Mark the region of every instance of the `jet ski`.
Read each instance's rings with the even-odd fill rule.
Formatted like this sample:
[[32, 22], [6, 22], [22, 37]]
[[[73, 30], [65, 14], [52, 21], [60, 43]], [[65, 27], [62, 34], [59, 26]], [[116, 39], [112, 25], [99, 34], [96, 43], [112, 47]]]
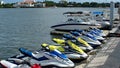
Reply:
[[28, 62], [26, 62], [20, 59], [15, 58], [11, 60], [1, 60], [0, 63], [2, 67], [3, 68], [40, 68], [42, 67], [38, 64], [31, 64]]
[[107, 36], [102, 32], [104, 31], [97, 28], [95, 28], [89, 27], [90, 30], [94, 30], [96, 32], [100, 34], [100, 36], [105, 37], [103, 36]]
[[[90, 29], [85, 29], [87, 30], [77, 30], [80, 32], [87, 35], [93, 35], [93, 38], [94, 36], [97, 40], [101, 41], [104, 41], [106, 39], [101, 36], [103, 35], [98, 32], [94, 30]], [[94, 39], [89, 36], [87, 37], [89, 37], [94, 40]]]
[[101, 42], [100, 42], [93, 36], [89, 34], [87, 34], [80, 32], [83, 30], [77, 30], [72, 32], [71, 33], [71, 34], [77, 37], [79, 37], [83, 39], [95, 49], [96, 48], [100, 46], [101, 44]]
[[100, 41], [104, 41], [106, 39], [104, 38], [103, 38], [101, 34], [93, 30], [91, 30], [87, 33], [89, 33], [95, 37], [96, 39]]
[[106, 35], [102, 32], [104, 31], [97, 28], [88, 27], [90, 28], [87, 29], [90, 33], [91, 29], [93, 33], [100, 36], [104, 37]]
[[81, 35], [85, 35], [87, 37], [91, 38], [93, 40], [98, 41], [94, 36], [88, 33], [86, 33], [82, 30], [77, 30], [75, 31], [71, 31], [70, 33], [75, 36], [78, 37]]
[[[16, 56], [17, 58], [21, 58], [22, 57], [22, 59], [29, 61], [31, 63], [35, 63], [33, 64], [37, 63], [41, 65], [43, 67], [49, 67], [50, 68], [50, 66], [54, 67], [65, 68], [69, 68], [74, 67], [74, 63], [69, 59], [65, 56], [67, 55], [62, 54], [61, 52], [57, 50], [53, 50], [51, 51], [47, 49], [47, 51], [40, 51], [42, 50], [38, 51], [32, 52], [26, 49], [22, 48], [19, 49], [19, 50], [23, 55], [23, 56]], [[24, 55], [25, 57], [23, 59], [23, 57]]]
[[70, 34], [64, 34], [63, 37], [64, 40], [70, 40], [77, 45], [86, 52], [88, 52], [92, 50], [94, 48], [90, 46], [86, 41], [79, 37], [76, 37]]
[[66, 40], [54, 38], [53, 40], [58, 44], [60, 45], [58, 46], [51, 46], [54, 47], [63, 53], [67, 55], [68, 58], [75, 60], [76, 59], [81, 60], [82, 59], [86, 59], [88, 56], [84, 51], [70, 40], [64, 41]]

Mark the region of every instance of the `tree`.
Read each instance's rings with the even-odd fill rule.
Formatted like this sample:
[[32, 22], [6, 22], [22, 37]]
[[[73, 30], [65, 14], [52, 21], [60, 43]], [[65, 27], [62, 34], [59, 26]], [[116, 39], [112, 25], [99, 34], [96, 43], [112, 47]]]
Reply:
[[45, 2], [47, 7], [55, 6], [55, 2], [51, 1], [44, 1], [44, 4]]
[[116, 8], [119, 7], [120, 2], [119, 4], [119, 2], [116, 2], [115, 5]]
[[84, 2], [82, 5], [82, 7], [90, 7], [90, 6], [89, 2]]
[[2, 4], [2, 7], [5, 8], [13, 8], [13, 2], [12, 4], [8, 3], [6, 4]]
[[101, 3], [100, 2], [99, 7], [106, 7], [106, 4], [105, 3]]
[[2, 5], [0, 3], [0, 8], [2, 8]]
[[106, 3], [106, 7], [110, 7], [110, 3]]
[[69, 2], [68, 5], [71, 5], [73, 7], [81, 7], [81, 3], [71, 2]]
[[98, 7], [98, 3], [96, 2], [91, 2], [90, 5], [90, 7]]

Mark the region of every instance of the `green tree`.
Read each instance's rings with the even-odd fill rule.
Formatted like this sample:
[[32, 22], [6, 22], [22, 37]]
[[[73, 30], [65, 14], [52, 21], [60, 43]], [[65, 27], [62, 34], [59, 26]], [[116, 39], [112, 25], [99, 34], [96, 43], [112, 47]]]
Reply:
[[90, 7], [98, 7], [98, 3], [96, 2], [91, 2], [90, 5]]
[[55, 6], [55, 2], [51, 1], [45, 1], [44, 4], [45, 2], [47, 7]]
[[106, 7], [106, 4], [105, 3], [101, 3], [100, 2], [99, 7]]
[[6, 4], [2, 4], [2, 7], [5, 8], [13, 8], [13, 4], [11, 3], [12, 4], [8, 3]]
[[81, 7], [83, 5], [80, 3], [75, 4], [78, 6], [76, 7]]
[[0, 8], [2, 8], [2, 5], [0, 3]]
[[81, 3], [71, 2], [69, 2], [68, 5], [72, 5], [74, 7], [80, 7], [81, 5]]
[[84, 2], [82, 5], [82, 7], [90, 7], [90, 6], [89, 2]]
[[110, 7], [110, 3], [106, 3], [106, 7]]
[[3, 7], [1, 3], [0, 4], [0, 8], [2, 8]]
[[120, 3], [118, 2], [116, 2], [115, 5], [116, 8], [118, 8]]
[[67, 7], [68, 4], [67, 1], [65, 1], [61, 3], [58, 3], [63, 7]]

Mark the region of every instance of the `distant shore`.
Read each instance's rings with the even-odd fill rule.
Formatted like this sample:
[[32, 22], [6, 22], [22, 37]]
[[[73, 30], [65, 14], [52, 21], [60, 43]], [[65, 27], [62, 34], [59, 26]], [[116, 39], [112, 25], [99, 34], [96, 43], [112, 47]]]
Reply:
[[[55, 7], [53, 8], [61, 7], [65, 7], [63, 8], [68, 7], [76, 7], [74, 8], [79, 7], [89, 8], [87, 7], [94, 8], [109, 8], [110, 7], [110, 3], [104, 3], [90, 2], [85, 2], [81, 3], [75, 2], [61, 2], [57, 3], [53, 1], [47, 1], [43, 2], [34, 2], [30, 4], [28, 3], [19, 2], [21, 3], [17, 2], [18, 3], [12, 3], [0, 4], [0, 8], [42, 8]], [[119, 2], [115, 2], [115, 8], [118, 8], [119, 6]]]

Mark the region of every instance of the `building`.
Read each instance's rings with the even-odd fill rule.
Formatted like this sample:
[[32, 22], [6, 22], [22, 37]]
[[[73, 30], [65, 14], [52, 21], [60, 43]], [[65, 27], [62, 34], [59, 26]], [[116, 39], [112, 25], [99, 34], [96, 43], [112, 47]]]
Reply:
[[0, 4], [4, 4], [4, 1], [0, 1]]
[[31, 4], [35, 3], [35, 0], [24, 0], [23, 4], [24, 3], [27, 4]]
[[41, 2], [37, 2], [39, 3], [34, 4], [34, 7], [39, 7], [37, 8], [42, 7], [46, 7], [46, 4]]
[[23, 0], [23, 2], [18, 2], [13, 5], [13, 7], [34, 7], [35, 0]]
[[27, 7], [25, 8], [30, 7], [34, 7], [34, 4], [22, 3], [23, 2], [19, 3], [20, 2], [16, 3], [12, 6], [15, 7]]
[[13, 5], [15, 7], [30, 8], [39, 7], [45, 7], [46, 5], [46, 4], [41, 2], [37, 2], [34, 0], [24, 0], [23, 2], [19, 2]]

